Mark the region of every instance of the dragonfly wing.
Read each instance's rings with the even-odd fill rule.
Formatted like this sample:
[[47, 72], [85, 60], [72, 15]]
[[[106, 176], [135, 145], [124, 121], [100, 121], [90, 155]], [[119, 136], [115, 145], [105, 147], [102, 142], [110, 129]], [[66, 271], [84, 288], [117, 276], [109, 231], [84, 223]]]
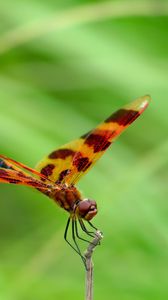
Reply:
[[65, 177], [64, 180], [67, 184], [71, 185], [72, 184], [76, 184], [79, 180], [94, 164], [104, 153], [114, 140], [129, 126], [140, 116], [147, 107], [150, 101], [150, 96], [145, 96], [139, 98], [115, 112], [108, 118], [104, 122], [99, 125], [93, 130], [80, 138], [83, 140], [78, 150], [73, 157], [72, 164], [68, 173]]
[[31, 176], [27, 174], [21, 170], [17, 171], [13, 169], [7, 168], [1, 168], [0, 166], [0, 183], [6, 183], [17, 184], [21, 185], [28, 186], [38, 189], [43, 192], [47, 191], [52, 187]]
[[[33, 187], [43, 192], [47, 192], [49, 189], [53, 187], [53, 183], [47, 179], [44, 175], [33, 169], [32, 169], [25, 165], [10, 158], [5, 157], [4, 155], [0, 155], [0, 182], [3, 183], [7, 183], [18, 184]], [[23, 169], [27, 170], [26, 171], [26, 172], [22, 170]], [[36, 179], [38, 175], [39, 179]], [[33, 176], [35, 175], [36, 177]]]
[[36, 176], [37, 178], [37, 176], [43, 181], [47, 181], [49, 185], [50, 184], [51, 184], [44, 174], [39, 173], [38, 171], [27, 166], [23, 164], [12, 159], [0, 154], [0, 167], [7, 169], [11, 169], [17, 171], [22, 171], [26, 176], [27, 174], [27, 172], [25, 172], [21, 169], [23, 169]]
[[72, 165], [73, 158], [75, 154], [81, 146], [82, 142], [83, 144], [83, 140], [82, 138], [70, 142], [55, 150], [45, 157], [37, 164], [36, 169], [42, 174], [50, 180], [56, 183], [61, 183], [66, 175], [67, 175]]
[[37, 164], [36, 169], [47, 178], [53, 182], [58, 183], [65, 183], [69, 185], [74, 184], [87, 172], [102, 155], [105, 151], [111, 144], [121, 133], [124, 130], [138, 117], [140, 116], [147, 106], [151, 97], [145, 96], [136, 100], [130, 104], [115, 112], [107, 119], [102, 123], [92, 130], [78, 139], [70, 142], [55, 150]]

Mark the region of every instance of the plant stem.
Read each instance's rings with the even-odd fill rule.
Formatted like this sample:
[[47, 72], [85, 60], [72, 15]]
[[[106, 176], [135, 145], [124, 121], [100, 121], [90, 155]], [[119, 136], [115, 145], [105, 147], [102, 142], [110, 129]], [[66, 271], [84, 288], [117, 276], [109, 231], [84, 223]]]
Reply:
[[85, 300], [93, 300], [93, 266], [92, 257], [93, 251], [95, 248], [100, 242], [100, 241], [103, 237], [102, 233], [98, 230], [97, 230], [94, 238], [89, 245], [84, 255], [85, 255], [86, 261], [86, 296]]

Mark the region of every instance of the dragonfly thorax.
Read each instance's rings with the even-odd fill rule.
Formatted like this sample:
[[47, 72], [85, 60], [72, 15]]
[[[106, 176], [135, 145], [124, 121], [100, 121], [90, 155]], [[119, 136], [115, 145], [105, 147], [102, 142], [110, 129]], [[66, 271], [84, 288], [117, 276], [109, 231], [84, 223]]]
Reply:
[[69, 187], [64, 185], [60, 188], [62, 189], [56, 189], [50, 193], [49, 197], [50, 197], [60, 206], [66, 210], [70, 212], [70, 214], [75, 215], [78, 217], [89, 221], [90, 220], [97, 214], [97, 205], [95, 201], [94, 200], [86, 199], [82, 199], [80, 192], [77, 190], [75, 186], [69, 186]]
[[63, 185], [59, 187], [61, 188], [57, 188], [53, 190], [52, 190], [49, 196], [50, 197], [60, 206], [71, 213], [74, 211], [74, 206], [77, 201], [80, 201], [81, 197], [80, 192], [73, 186], [69, 186]]
[[75, 212], [79, 217], [89, 221], [97, 214], [97, 203], [93, 200], [88, 199], [84, 199], [81, 201], [77, 202], [75, 209]]

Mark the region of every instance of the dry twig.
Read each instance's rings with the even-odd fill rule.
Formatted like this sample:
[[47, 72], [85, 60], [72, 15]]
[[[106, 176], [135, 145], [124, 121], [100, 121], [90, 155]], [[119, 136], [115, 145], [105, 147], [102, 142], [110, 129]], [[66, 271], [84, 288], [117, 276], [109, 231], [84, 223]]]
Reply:
[[86, 261], [86, 298], [84, 299], [89, 300], [93, 300], [93, 265], [92, 258], [93, 250], [94, 250], [96, 246], [100, 244], [100, 241], [103, 237], [102, 233], [98, 230], [97, 230], [94, 238], [89, 245], [84, 255], [85, 255]]

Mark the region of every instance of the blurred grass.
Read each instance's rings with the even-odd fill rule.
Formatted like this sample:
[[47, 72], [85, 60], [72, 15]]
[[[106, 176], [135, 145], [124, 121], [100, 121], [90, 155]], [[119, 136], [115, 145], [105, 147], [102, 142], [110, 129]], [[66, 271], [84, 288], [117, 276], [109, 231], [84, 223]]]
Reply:
[[[0, 28], [0, 128], [1, 147], [0, 152], [33, 167], [41, 157], [60, 145], [79, 136], [107, 117], [115, 109], [139, 96], [149, 93], [154, 100], [143, 116], [119, 139], [94, 168], [79, 184], [85, 196], [96, 199], [99, 206], [99, 213], [94, 222], [104, 233], [104, 239], [101, 246], [95, 253], [95, 299], [136, 300], [162, 300], [168, 298], [168, 234], [168, 211], [167, 196], [168, 166], [167, 113], [168, 109], [167, 58], [168, 1], [56, 1], [15, 1], [8, 0], [0, 4], [1, 23]], [[24, 187], [0, 185], [0, 300], [65, 299], [84, 299], [84, 272], [80, 260], [63, 241], [63, 236], [67, 215], [44, 196]]]

